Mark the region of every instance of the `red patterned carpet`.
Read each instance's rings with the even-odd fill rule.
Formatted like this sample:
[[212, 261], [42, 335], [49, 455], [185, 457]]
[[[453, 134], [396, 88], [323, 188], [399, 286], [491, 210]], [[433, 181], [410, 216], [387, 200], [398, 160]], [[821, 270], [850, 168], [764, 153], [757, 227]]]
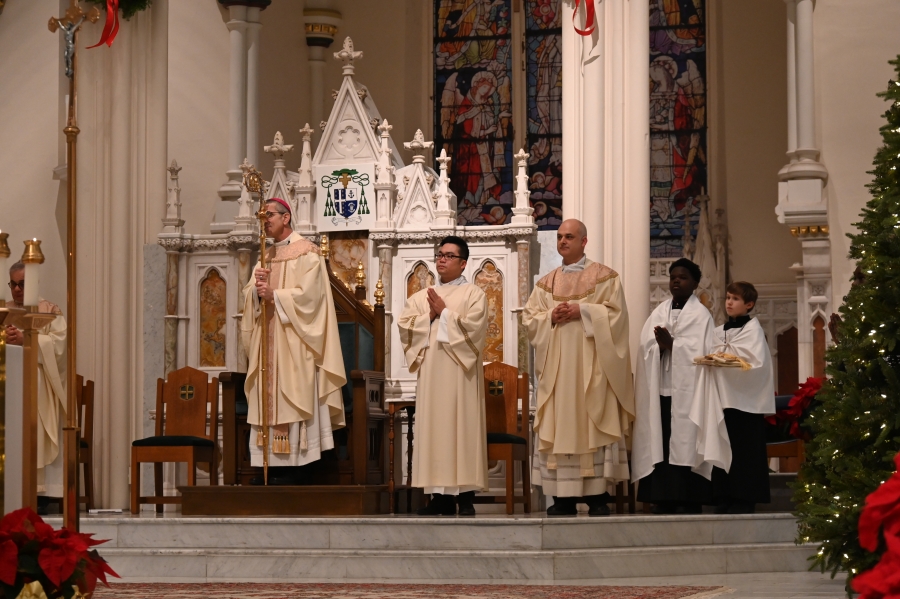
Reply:
[[430, 599], [438, 597], [448, 599], [696, 599], [714, 597], [729, 592], [728, 587], [686, 586], [646, 587], [632, 586], [467, 585], [383, 584], [336, 584], [282, 583], [274, 584], [250, 583], [145, 584], [122, 583], [106, 588], [99, 584], [93, 596], [98, 599], [366, 599]]

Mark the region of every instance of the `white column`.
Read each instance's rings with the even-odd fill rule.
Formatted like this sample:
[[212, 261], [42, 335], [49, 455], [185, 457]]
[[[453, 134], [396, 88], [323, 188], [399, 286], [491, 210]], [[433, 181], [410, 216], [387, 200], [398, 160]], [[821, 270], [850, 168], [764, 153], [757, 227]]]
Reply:
[[308, 48], [310, 111], [311, 119], [314, 130], [325, 118], [324, 104], [325, 100], [324, 77], [326, 52], [332, 43], [342, 21], [342, 14], [330, 8], [331, 2], [327, 0], [310, 1], [304, 11], [304, 29]]
[[828, 219], [828, 207], [824, 189], [828, 174], [826, 167], [820, 163], [816, 137], [816, 117], [814, 77], [813, 0], [787, 0], [787, 44], [788, 164], [779, 171], [778, 205], [776, 211], [779, 222], [790, 226], [791, 233], [801, 243], [802, 261], [792, 267], [797, 276], [799, 381], [816, 374], [815, 353], [815, 335], [816, 321], [821, 320], [820, 327], [827, 323], [832, 310], [831, 287], [831, 258]]
[[582, 219], [588, 230], [587, 256], [614, 268], [622, 277], [631, 321], [632, 347], [636, 349], [640, 326], [649, 313], [649, 97], [647, 86], [649, 75], [649, 20], [647, 3], [630, 0], [606, 0], [596, 3], [597, 28], [591, 36], [581, 37], [572, 28], [573, 0], [564, 0], [563, 5], [563, 161], [564, 217]]
[[246, 37], [247, 48], [246, 93], [246, 148], [244, 157], [253, 165], [259, 165], [259, 39], [261, 26], [260, 19], [260, 7], [247, 7]]
[[237, 211], [237, 200], [240, 196], [241, 179], [242, 173], [240, 166], [247, 148], [246, 127], [247, 80], [246, 65], [245, 34], [246, 27], [247, 6], [233, 5], [228, 7], [230, 19], [226, 24], [229, 31], [230, 54], [229, 119], [229, 146], [228, 150], [227, 181], [220, 187], [218, 194], [223, 201], [217, 202], [214, 220], [210, 227], [212, 233], [228, 233], [234, 228], [234, 217]]
[[796, 161], [796, 151], [798, 146], [797, 127], [797, 83], [796, 60], [796, 0], [786, 0], [787, 8], [787, 90], [788, 108], [787, 112], [788, 122], [788, 146], [787, 155], [792, 163]]

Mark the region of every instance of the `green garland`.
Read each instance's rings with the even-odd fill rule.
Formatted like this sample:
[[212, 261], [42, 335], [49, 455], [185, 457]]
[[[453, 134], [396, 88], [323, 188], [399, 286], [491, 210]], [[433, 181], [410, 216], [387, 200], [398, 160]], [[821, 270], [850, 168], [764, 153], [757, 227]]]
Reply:
[[[119, 8], [124, 19], [128, 20], [136, 14], [149, 8], [153, 0], [119, 0]], [[87, 0], [87, 1], [102, 6], [105, 10], [106, 4], [106, 0]]]
[[897, 71], [897, 81], [889, 81], [887, 92], [877, 94], [891, 103], [884, 115], [886, 122], [880, 129], [884, 143], [874, 158], [873, 182], [868, 186], [872, 195], [861, 215], [857, 233], [848, 235], [851, 239], [850, 259], [855, 260], [865, 279], [851, 288], [840, 309], [843, 321], [839, 330], [839, 341], [827, 354], [829, 379], [817, 396], [820, 405], [807, 419], [814, 437], [807, 447], [807, 461], [802, 467], [795, 488], [795, 498], [800, 525], [798, 542], [819, 544], [812, 564], [835, 575], [840, 571], [847, 572], [847, 590], [853, 576], [876, 565], [883, 550], [872, 554], [859, 546], [858, 523], [867, 496], [892, 475], [895, 468], [893, 460], [900, 447], [900, 323], [896, 310], [900, 304], [900, 170], [900, 71], [900, 59], [890, 61]]

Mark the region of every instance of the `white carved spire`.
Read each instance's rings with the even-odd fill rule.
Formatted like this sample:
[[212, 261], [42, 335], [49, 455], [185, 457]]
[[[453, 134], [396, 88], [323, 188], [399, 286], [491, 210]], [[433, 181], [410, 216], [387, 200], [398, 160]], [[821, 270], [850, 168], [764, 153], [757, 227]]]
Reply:
[[173, 159], [170, 167], [167, 168], [170, 180], [167, 189], [166, 216], [162, 221], [164, 225], [163, 233], [182, 233], [184, 222], [181, 217], [181, 208], [182, 204], [180, 200], [179, 174], [182, 169], [177, 163], [176, 159]]
[[533, 214], [534, 210], [530, 205], [530, 199], [529, 178], [527, 172], [527, 160], [530, 155], [523, 149], [513, 156], [517, 161], [517, 168], [515, 198], [515, 204], [513, 210], [512, 224], [517, 224], [531, 225], [534, 223]]
[[354, 46], [351, 38], [349, 36], [345, 38], [342, 49], [338, 52], [333, 53], [335, 58], [344, 62], [343, 71], [343, 76], [353, 76], [355, 72], [354, 60], [363, 58], [363, 51], [354, 51]]
[[310, 187], [314, 185], [314, 181], [311, 166], [311, 137], [314, 131], [307, 122], [304, 127], [298, 131], [302, 134], [302, 148], [301, 163], [299, 169], [299, 178], [298, 187]]
[[388, 123], [386, 118], [378, 128], [381, 143], [379, 157], [377, 166], [376, 183], [381, 184], [391, 184], [393, 171], [392, 160], [392, 151], [389, 146], [390, 132], [393, 126]]
[[446, 150], [442, 148], [440, 155], [437, 160], [440, 166], [438, 182], [438, 188], [435, 194], [436, 207], [434, 224], [436, 228], [453, 228], [455, 221], [455, 215], [454, 211], [450, 205], [451, 197], [449, 187], [448, 166], [452, 159], [446, 154]]
[[432, 149], [434, 145], [433, 141], [426, 142], [421, 129], [417, 129], [417, 130], [412, 141], [404, 143], [404, 148], [414, 152], [413, 162], [415, 163], [424, 164], [424, 151], [428, 149]]

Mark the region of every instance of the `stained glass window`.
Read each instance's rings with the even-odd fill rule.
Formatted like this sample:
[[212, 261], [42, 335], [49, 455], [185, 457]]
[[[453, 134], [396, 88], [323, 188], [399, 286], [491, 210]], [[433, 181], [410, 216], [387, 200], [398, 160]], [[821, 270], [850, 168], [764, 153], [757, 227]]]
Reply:
[[705, 0], [650, 0], [650, 152], [651, 258], [681, 257], [686, 218], [693, 234], [699, 220], [699, 207], [695, 207], [695, 199], [707, 186], [706, 55], [705, 22]]
[[562, 221], [562, 40], [560, 0], [525, 0], [525, 51], [527, 102], [527, 118], [526, 137], [529, 165], [531, 204], [535, 210], [534, 217], [540, 230], [557, 229]]
[[512, 65], [510, 24], [511, 0], [435, 0], [435, 65], [434, 69], [435, 127], [435, 155], [443, 148], [453, 158], [450, 167], [450, 187], [458, 197], [457, 216], [459, 225], [504, 224], [509, 217], [513, 203], [513, 144], [511, 72]]

